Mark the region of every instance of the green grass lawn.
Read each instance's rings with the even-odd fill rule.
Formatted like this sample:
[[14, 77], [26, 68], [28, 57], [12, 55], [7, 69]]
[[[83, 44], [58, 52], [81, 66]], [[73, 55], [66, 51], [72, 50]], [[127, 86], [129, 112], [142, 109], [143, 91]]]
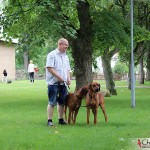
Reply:
[[[55, 109], [53, 121], [57, 128], [51, 128], [46, 126], [47, 120], [47, 88], [44, 80], [39, 80], [32, 84], [27, 81], [14, 81], [10, 84], [4, 84], [0, 83], [0, 150], [50, 150], [95, 150], [99, 149], [104, 150], [132, 150], [134, 146], [137, 147], [137, 141], [133, 145], [131, 139], [138, 138], [150, 138], [150, 88], [135, 88], [136, 103], [136, 107], [131, 109], [131, 91], [124, 87], [118, 87], [117, 89], [118, 95], [105, 98], [105, 105], [108, 117], [108, 121], [107, 125], [104, 121], [104, 118], [100, 109], [99, 108], [98, 120], [98, 124], [96, 125], [93, 124], [93, 116], [91, 112], [90, 124], [88, 126], [86, 123], [86, 111], [85, 107], [80, 107], [79, 113], [77, 117], [77, 121], [75, 125], [70, 125], [64, 126], [58, 125], [57, 110]], [[116, 87], [121, 85], [125, 86], [127, 82], [121, 81], [116, 83]], [[75, 84], [73, 80], [70, 91], [74, 91]], [[100, 81], [101, 84], [103, 84], [102, 89], [105, 89], [105, 81]], [[150, 86], [150, 82], [146, 82], [146, 86]], [[83, 99], [82, 105], [85, 105], [85, 101]], [[140, 86], [137, 82], [136, 85]]]

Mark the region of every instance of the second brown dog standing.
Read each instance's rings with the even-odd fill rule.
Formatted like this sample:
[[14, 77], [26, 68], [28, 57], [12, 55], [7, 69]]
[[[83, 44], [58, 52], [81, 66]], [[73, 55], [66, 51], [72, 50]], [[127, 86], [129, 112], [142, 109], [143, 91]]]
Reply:
[[104, 95], [103, 97], [102, 93], [98, 92], [100, 91], [100, 84], [96, 82], [92, 82], [89, 87], [89, 91], [86, 97], [86, 101], [87, 113], [87, 124], [89, 124], [90, 120], [89, 122], [90, 114], [90, 110], [91, 108], [94, 116], [94, 124], [97, 124], [97, 120], [98, 108], [100, 106], [104, 115], [105, 121], [106, 123], [107, 121], [107, 117], [104, 104]]
[[68, 120], [68, 124], [70, 124], [72, 120], [73, 124], [74, 123], [76, 122], [76, 118], [80, 107], [81, 105], [82, 99], [87, 95], [88, 91], [89, 90], [87, 86], [85, 86], [83, 87], [78, 90], [77, 90], [75, 94], [74, 93], [70, 93], [67, 95], [65, 107], [64, 111], [65, 113], [65, 118], [67, 122], [67, 114], [66, 110], [67, 112], [67, 106], [69, 109]]

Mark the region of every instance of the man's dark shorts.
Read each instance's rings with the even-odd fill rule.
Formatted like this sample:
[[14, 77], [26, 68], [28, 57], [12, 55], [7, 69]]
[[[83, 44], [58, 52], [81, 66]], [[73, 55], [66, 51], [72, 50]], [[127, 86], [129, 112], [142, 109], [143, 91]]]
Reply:
[[53, 84], [55, 85], [48, 85], [48, 95], [49, 103], [48, 101], [49, 105], [55, 106], [53, 105], [57, 105], [57, 101], [59, 105], [64, 105], [65, 103], [66, 97], [68, 93], [67, 90], [67, 88], [64, 83], [63, 85], [57, 84]]

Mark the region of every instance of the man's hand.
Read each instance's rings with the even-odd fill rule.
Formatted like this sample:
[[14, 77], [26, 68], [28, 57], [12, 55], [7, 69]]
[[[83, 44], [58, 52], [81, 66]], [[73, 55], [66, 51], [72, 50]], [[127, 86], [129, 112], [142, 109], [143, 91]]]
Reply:
[[71, 84], [71, 80], [67, 80], [67, 85], [70, 85]]

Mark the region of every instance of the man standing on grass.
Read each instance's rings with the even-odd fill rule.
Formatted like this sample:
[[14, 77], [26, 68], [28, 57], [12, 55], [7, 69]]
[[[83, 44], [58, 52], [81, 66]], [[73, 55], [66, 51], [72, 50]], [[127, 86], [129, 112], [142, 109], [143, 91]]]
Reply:
[[66, 85], [70, 85], [71, 81], [70, 80], [70, 65], [68, 57], [66, 54], [66, 51], [69, 45], [67, 39], [62, 38], [58, 40], [58, 47], [47, 55], [46, 68], [46, 82], [48, 86], [48, 104], [47, 108], [48, 122], [47, 121], [48, 126], [53, 126], [53, 122], [52, 119], [54, 110], [54, 106], [57, 105], [58, 117], [59, 121], [57, 122], [62, 125], [66, 125], [67, 124], [64, 120], [63, 117], [65, 100], [67, 95], [67, 89]]

